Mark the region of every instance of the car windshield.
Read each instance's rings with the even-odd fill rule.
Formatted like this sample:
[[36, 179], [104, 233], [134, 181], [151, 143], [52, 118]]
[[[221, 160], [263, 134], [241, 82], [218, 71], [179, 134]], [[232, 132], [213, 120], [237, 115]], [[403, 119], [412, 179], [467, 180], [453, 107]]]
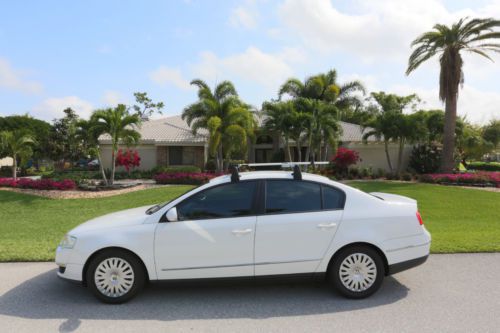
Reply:
[[160, 203], [153, 206], [147, 209], [145, 212], [148, 215], [154, 214], [155, 213], [161, 209], [174, 200], [184, 195], [197, 189], [200, 185], [190, 190], [185, 192], [170, 200], [163, 203]]

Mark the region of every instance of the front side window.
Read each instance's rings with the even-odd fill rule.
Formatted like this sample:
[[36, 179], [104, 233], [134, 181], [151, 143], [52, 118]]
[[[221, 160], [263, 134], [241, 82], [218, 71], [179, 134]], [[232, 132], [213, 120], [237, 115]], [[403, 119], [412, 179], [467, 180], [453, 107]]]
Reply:
[[181, 202], [177, 205], [177, 209], [179, 220], [192, 220], [247, 216], [253, 214], [252, 205], [253, 207], [253, 199], [256, 186], [256, 181], [251, 181], [247, 182], [241, 182], [222, 185], [199, 192]]
[[285, 213], [300, 212], [317, 211], [321, 210], [321, 190], [319, 184], [304, 181], [288, 180], [274, 180], [266, 182], [266, 213]]

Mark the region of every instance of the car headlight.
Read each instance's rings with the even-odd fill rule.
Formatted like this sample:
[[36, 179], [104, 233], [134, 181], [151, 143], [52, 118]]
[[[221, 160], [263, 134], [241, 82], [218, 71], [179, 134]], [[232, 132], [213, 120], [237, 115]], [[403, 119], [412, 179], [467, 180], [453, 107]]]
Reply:
[[66, 234], [60, 243], [60, 247], [62, 248], [71, 249], [75, 246], [77, 239], [75, 236], [71, 236], [67, 234]]

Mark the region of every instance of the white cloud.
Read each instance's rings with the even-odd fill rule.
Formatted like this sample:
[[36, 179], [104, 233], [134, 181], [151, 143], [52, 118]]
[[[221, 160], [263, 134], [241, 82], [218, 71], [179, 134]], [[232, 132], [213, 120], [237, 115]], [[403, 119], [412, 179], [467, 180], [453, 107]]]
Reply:
[[257, 19], [258, 15], [255, 9], [252, 4], [247, 2], [247, 4], [237, 7], [232, 10], [229, 18], [229, 22], [231, 26], [235, 27], [239, 27], [251, 30], [257, 28]]
[[82, 118], [88, 119], [93, 110], [93, 107], [91, 103], [80, 98], [76, 96], [67, 96], [63, 97], [55, 97], [46, 99], [39, 104], [33, 108], [33, 112], [32, 116], [49, 121], [50, 121], [56, 118], [60, 118], [64, 116], [63, 110], [69, 107], [71, 108]]
[[336, 51], [343, 51], [356, 56], [365, 61], [372, 62], [378, 59], [406, 59], [410, 52], [410, 42], [422, 33], [431, 29], [436, 22], [449, 24], [464, 16], [479, 17], [500, 15], [500, 5], [491, 5], [474, 11], [469, 9], [451, 12], [438, 0], [381, 0], [377, 1], [365, 0], [359, 0], [351, 2], [348, 12], [337, 9], [330, 0], [285, 0], [278, 10], [280, 17], [286, 28], [297, 34], [306, 46], [328, 53]]
[[[492, 118], [500, 119], [500, 93], [491, 91], [483, 91], [475, 88], [469, 85], [465, 84], [459, 93], [458, 103], [457, 108], [458, 116], [466, 116], [466, 119], [474, 123], [483, 124], [489, 122]], [[399, 94], [409, 94], [416, 93], [421, 98], [423, 103], [421, 107], [425, 109], [440, 109], [444, 110], [444, 104], [438, 99], [438, 88], [434, 89], [428, 89], [402, 85], [392, 86], [390, 91]]]
[[288, 78], [293, 74], [292, 68], [288, 65], [287, 60], [292, 61], [300, 60], [302, 56], [299, 51], [295, 52], [290, 49], [286, 49], [281, 53], [274, 54], [266, 53], [255, 47], [251, 46], [243, 52], [220, 58], [215, 54], [211, 52], [203, 52], [201, 55], [201, 61], [192, 66], [193, 73], [197, 76], [210, 80], [215, 80], [227, 79], [231, 80], [235, 77], [243, 80], [255, 82], [264, 86], [274, 88]]
[[115, 106], [118, 104], [127, 104], [128, 102], [123, 96], [120, 92], [111, 90], [109, 90], [104, 93], [102, 100], [107, 106]]
[[159, 68], [151, 72], [149, 76], [151, 80], [161, 85], [165, 85], [170, 84], [184, 90], [188, 90], [192, 88], [191, 87], [189, 81], [184, 78], [179, 68], [172, 68], [164, 66], [160, 66]]
[[37, 82], [28, 80], [25, 79], [20, 71], [14, 69], [6, 59], [0, 58], [0, 88], [3, 88], [14, 91], [18, 91], [29, 94], [36, 94], [41, 93], [43, 89], [41, 84]]

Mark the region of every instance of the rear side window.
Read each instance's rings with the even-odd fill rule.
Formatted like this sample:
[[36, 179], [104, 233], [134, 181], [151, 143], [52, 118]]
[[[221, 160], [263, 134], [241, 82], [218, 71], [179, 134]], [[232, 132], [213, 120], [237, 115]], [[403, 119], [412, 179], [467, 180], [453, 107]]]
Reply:
[[285, 213], [300, 212], [317, 211], [321, 210], [321, 190], [319, 184], [309, 182], [293, 180], [274, 180], [266, 182], [266, 213]]
[[323, 209], [328, 210], [343, 209], [344, 206], [345, 196], [343, 192], [337, 189], [327, 186], [322, 186], [323, 194]]
[[177, 205], [177, 209], [180, 220], [192, 220], [247, 216], [253, 214], [252, 205], [253, 207], [253, 199], [256, 186], [256, 181], [242, 182], [228, 184], [214, 187], [195, 194]]

